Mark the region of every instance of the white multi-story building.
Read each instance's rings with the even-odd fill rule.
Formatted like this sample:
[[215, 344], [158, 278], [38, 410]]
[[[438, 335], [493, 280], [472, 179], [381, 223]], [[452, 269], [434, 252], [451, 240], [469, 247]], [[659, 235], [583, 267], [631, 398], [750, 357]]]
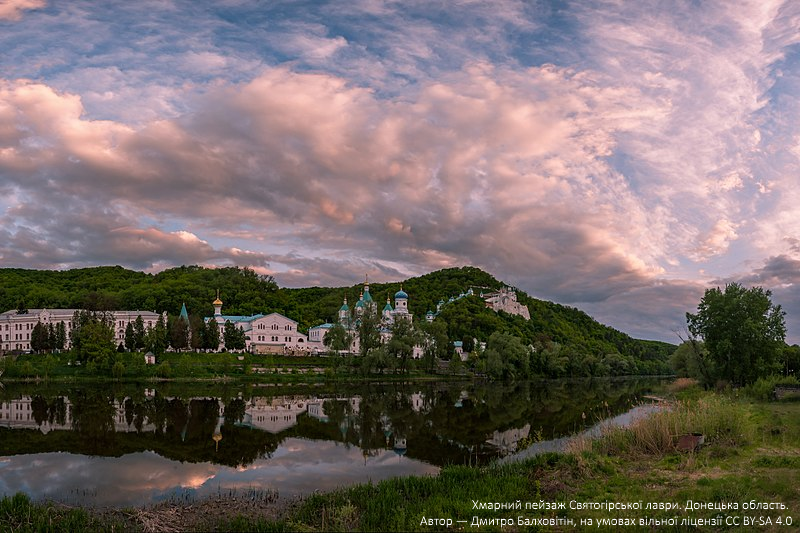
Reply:
[[310, 349], [307, 336], [299, 332], [297, 322], [279, 313], [274, 312], [266, 315], [260, 314], [250, 316], [222, 315], [222, 308], [223, 302], [218, 298], [213, 302], [214, 308], [214, 316], [205, 318], [206, 324], [213, 321], [219, 329], [220, 335], [220, 349], [224, 348], [224, 330], [226, 322], [230, 322], [236, 327], [242, 330], [245, 335], [246, 351], [253, 353], [293, 353], [306, 352]]
[[[31, 336], [37, 323], [47, 326], [51, 324], [55, 326], [63, 321], [67, 335], [65, 348], [68, 349], [71, 345], [69, 334], [72, 328], [73, 318], [76, 312], [82, 312], [78, 309], [31, 309], [24, 313], [19, 313], [16, 309], [0, 313], [0, 353], [15, 351], [31, 351]], [[114, 334], [115, 345], [124, 344], [126, 325], [134, 322], [141, 315], [146, 330], [154, 327], [159, 317], [159, 313], [144, 311], [107, 311]], [[165, 323], [167, 317], [165, 312], [162, 316]]]
[[512, 314], [521, 316], [530, 321], [530, 313], [528, 308], [517, 301], [516, 291], [509, 287], [504, 287], [498, 291], [481, 295], [487, 306], [495, 311], [503, 311]]

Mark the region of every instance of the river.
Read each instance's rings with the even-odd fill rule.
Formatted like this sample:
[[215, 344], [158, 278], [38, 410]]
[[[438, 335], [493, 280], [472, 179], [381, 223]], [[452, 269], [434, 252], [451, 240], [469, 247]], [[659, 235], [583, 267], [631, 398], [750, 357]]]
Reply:
[[54, 500], [77, 505], [116, 508], [147, 505], [169, 500], [185, 501], [222, 494], [294, 496], [398, 476], [435, 474], [446, 464], [479, 465], [537, 449], [545, 441], [557, 442], [638, 405], [655, 380], [613, 380], [525, 382], [517, 384], [433, 382], [277, 386], [244, 384], [73, 386], [45, 385], [7, 385], [0, 393], [0, 494], [26, 493], [36, 500]]

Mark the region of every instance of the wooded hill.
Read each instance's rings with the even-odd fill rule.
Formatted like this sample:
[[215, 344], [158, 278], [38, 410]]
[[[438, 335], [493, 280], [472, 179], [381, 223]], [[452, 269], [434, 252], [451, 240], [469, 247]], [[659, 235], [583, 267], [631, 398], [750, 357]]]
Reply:
[[[301, 330], [326, 322], [334, 322], [345, 295], [351, 306], [358, 300], [362, 284], [339, 288], [311, 288], [295, 289], [279, 288], [271, 277], [260, 275], [249, 269], [232, 267], [213, 269], [196, 266], [184, 266], [152, 274], [133, 271], [117, 266], [55, 271], [15, 269], [0, 269], [0, 311], [23, 308], [81, 308], [93, 310], [149, 310], [177, 315], [184, 302], [191, 316], [209, 316], [213, 314], [212, 303], [219, 289], [224, 314], [237, 315], [278, 312], [298, 321]], [[476, 295], [461, 298], [445, 305], [437, 319], [446, 322], [449, 339], [486, 341], [494, 331], [516, 335], [527, 345], [542, 346], [555, 343], [572, 352], [602, 356], [617, 353], [636, 360], [652, 362], [654, 368], [666, 362], [676, 346], [663, 342], [638, 340], [598, 322], [578, 309], [530, 297], [520, 290], [517, 294], [519, 302], [528, 306], [532, 320], [487, 309], [479, 294], [501, 288], [504, 284], [475, 266], [446, 269], [396, 283], [370, 283], [370, 293], [380, 307], [402, 287], [409, 295], [409, 307], [417, 322], [422, 322], [428, 310], [436, 311], [437, 302], [459, 296], [471, 287]]]

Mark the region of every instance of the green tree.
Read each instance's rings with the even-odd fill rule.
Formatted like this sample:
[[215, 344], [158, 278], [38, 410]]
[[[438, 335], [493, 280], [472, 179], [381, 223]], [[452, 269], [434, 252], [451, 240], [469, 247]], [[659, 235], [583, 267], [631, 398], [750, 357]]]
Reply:
[[144, 349], [146, 345], [146, 332], [143, 318], [138, 314], [133, 327], [133, 339], [135, 348], [131, 351], [139, 351]]
[[707, 289], [700, 303], [696, 314], [686, 313], [689, 332], [695, 337], [703, 340], [711, 363], [707, 365], [708, 375], [704, 380], [704, 385], [709, 386], [713, 384], [711, 380], [725, 380], [738, 385], [745, 385], [779, 370], [781, 352], [783, 348], [786, 331], [784, 313], [779, 305], [771, 303], [771, 292], [760, 287], [746, 288], [736, 283], [726, 285], [724, 291], [719, 288]]
[[217, 352], [220, 344], [220, 335], [217, 322], [212, 319], [210, 319], [203, 329], [203, 348]]
[[359, 318], [358, 317], [357, 327], [359, 343], [359, 352], [362, 357], [369, 355], [374, 350], [381, 347], [380, 328], [380, 318], [373, 306], [367, 306]]
[[496, 332], [490, 336], [485, 353], [486, 361], [486, 369], [489, 376], [495, 379], [510, 380], [527, 377], [529, 372], [529, 353], [527, 347], [523, 345], [519, 338], [509, 334]]
[[227, 350], [243, 350], [246, 345], [246, 341], [244, 331], [229, 321], [225, 321], [223, 336], [224, 344]]
[[176, 350], [183, 350], [187, 348], [189, 344], [189, 325], [185, 319], [180, 316], [171, 321], [169, 334], [170, 338], [170, 345]]
[[148, 350], [158, 357], [164, 354], [166, 349], [168, 340], [166, 324], [164, 323], [163, 316], [161, 314], [155, 324], [146, 334], [147, 346]]
[[463, 367], [463, 363], [460, 358], [459, 354], [454, 352], [448, 365], [448, 370], [452, 375], [461, 374]]
[[118, 362], [115, 362], [112, 368], [112, 374], [115, 379], [120, 379], [123, 375], [125, 371], [125, 367], [123, 363], [120, 361], [116, 361]]
[[128, 352], [134, 352], [136, 349], [136, 341], [134, 327], [133, 323], [129, 322], [126, 327], [125, 332], [124, 344]]
[[99, 320], [95, 320], [81, 326], [80, 333], [81, 345], [79, 358], [88, 362], [94, 363], [98, 369], [103, 368], [108, 368], [114, 355], [113, 330], [103, 322]]
[[47, 329], [45, 325], [38, 321], [31, 332], [30, 345], [32, 350], [37, 353], [48, 350], [50, 346]]
[[408, 361], [412, 357], [414, 346], [418, 339], [414, 328], [409, 320], [401, 319], [396, 319], [390, 329], [391, 333], [391, 337], [386, 345], [386, 350], [388, 357], [392, 358], [396, 364], [396, 367], [403, 373], [408, 372]]
[[66, 327], [63, 321], [61, 321], [56, 325], [55, 332], [55, 340], [53, 348], [57, 350], [63, 350], [66, 345]]
[[353, 338], [352, 334], [340, 323], [335, 323], [327, 332], [323, 339], [323, 344], [332, 352], [336, 354], [343, 352], [349, 352]]
[[195, 351], [203, 348], [203, 340], [205, 325], [201, 317], [194, 315], [190, 315], [190, 348]]
[[420, 325], [424, 336], [424, 350], [422, 364], [425, 371], [429, 372], [433, 372], [437, 359], [444, 360], [449, 360], [451, 353], [451, 346], [447, 331], [447, 324], [442, 320], [437, 319], [432, 322]]

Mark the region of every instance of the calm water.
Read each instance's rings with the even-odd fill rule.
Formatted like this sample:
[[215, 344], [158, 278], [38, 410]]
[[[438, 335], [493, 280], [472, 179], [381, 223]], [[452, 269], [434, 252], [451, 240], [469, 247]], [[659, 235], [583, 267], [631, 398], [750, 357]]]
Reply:
[[166, 386], [148, 389], [131, 385], [108, 388], [6, 387], [0, 395], [0, 494], [28, 493], [34, 499], [54, 499], [76, 504], [119, 507], [149, 504], [168, 499], [190, 499], [219, 494], [276, 491], [283, 497], [403, 475], [433, 475], [445, 464], [481, 464], [522, 451], [536, 441], [555, 440], [582, 430], [603, 419], [629, 410], [654, 384], [653, 380], [530, 382], [513, 385], [434, 383], [275, 387], [271, 386]]

